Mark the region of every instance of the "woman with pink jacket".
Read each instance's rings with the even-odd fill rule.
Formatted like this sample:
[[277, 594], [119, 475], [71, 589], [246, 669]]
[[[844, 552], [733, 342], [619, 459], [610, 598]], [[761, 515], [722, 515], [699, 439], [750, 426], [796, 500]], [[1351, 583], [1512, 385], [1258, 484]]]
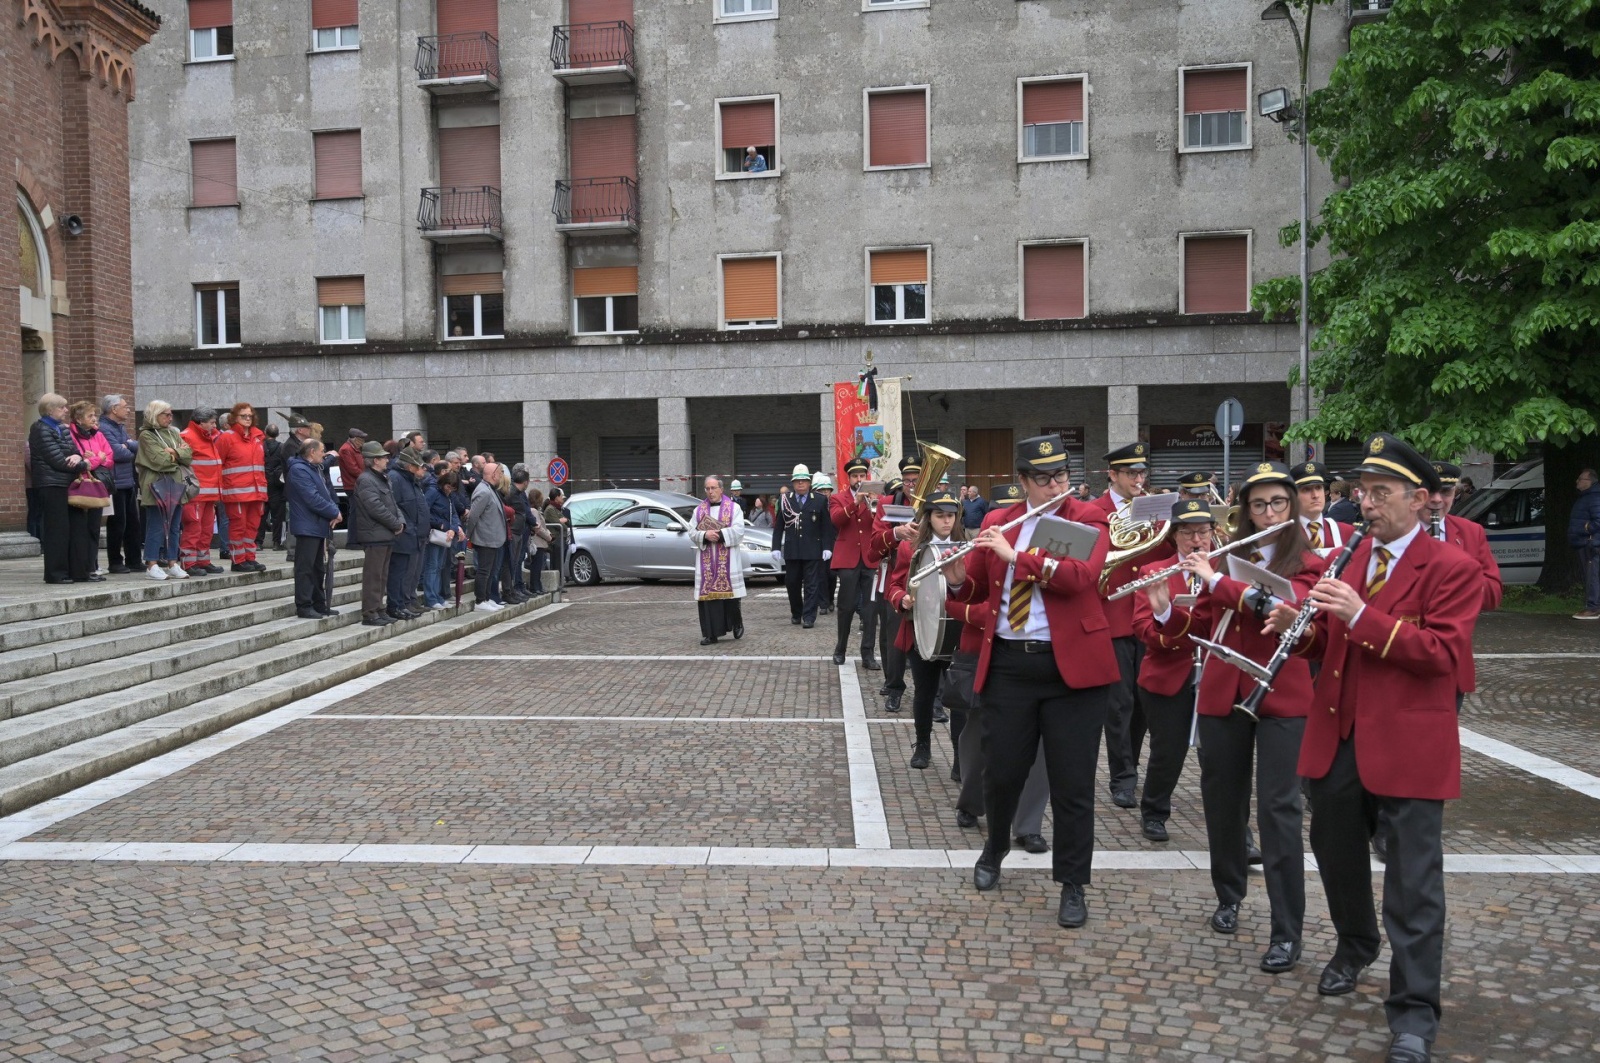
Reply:
[[[107, 488], [108, 494], [114, 494], [114, 455], [109, 443], [100, 432], [98, 405], [91, 401], [79, 401], [69, 407], [70, 431], [73, 442], [91, 474]], [[104, 581], [104, 576], [97, 567], [102, 519], [102, 511], [98, 509], [74, 509], [71, 515], [75, 520], [80, 512], [86, 524], [85, 534], [71, 535], [69, 539], [69, 568], [72, 573], [84, 572], [83, 580], [91, 582]]]

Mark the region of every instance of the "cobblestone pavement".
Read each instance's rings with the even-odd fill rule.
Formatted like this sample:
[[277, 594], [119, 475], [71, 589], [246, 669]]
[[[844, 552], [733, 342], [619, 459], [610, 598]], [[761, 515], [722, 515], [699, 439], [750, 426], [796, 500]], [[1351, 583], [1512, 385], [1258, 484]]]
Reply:
[[[1090, 926], [1066, 933], [1053, 924], [1055, 890], [1042, 861], [1012, 857], [997, 895], [975, 894], [967, 870], [982, 834], [955, 826], [948, 735], [939, 728], [929, 771], [909, 770], [912, 722], [881, 712], [880, 674], [832, 666], [833, 616], [810, 632], [789, 625], [786, 600], [758, 584], [746, 604], [747, 636], [701, 649], [686, 587], [607, 585], [573, 591], [566, 606], [463, 648], [449, 647], [278, 715], [1, 822], [0, 909], [0, 1058], [478, 1059], [603, 1060], [1382, 1059], [1386, 955], [1351, 998], [1320, 999], [1314, 985], [1332, 944], [1319, 882], [1309, 870], [1305, 962], [1286, 977], [1259, 973], [1268, 913], [1258, 879], [1233, 939], [1212, 934], [1196, 764], [1185, 767], [1164, 847], [1143, 841], [1135, 815], [1100, 799]], [[1545, 618], [1487, 617], [1478, 646], [1487, 656], [1465, 712], [1464, 798], [1446, 808], [1449, 920], [1441, 1060], [1591, 1059], [1600, 1055], [1600, 811], [1599, 692], [1600, 634]]]

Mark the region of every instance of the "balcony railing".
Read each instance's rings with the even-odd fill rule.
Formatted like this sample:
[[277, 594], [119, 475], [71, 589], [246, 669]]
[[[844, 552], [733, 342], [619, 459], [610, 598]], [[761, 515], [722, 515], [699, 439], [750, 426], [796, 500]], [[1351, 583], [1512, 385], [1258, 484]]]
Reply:
[[418, 215], [419, 229], [429, 238], [446, 242], [482, 238], [500, 239], [502, 230], [501, 190], [491, 186], [468, 188], [445, 187], [422, 189]]
[[497, 37], [485, 31], [419, 38], [415, 68], [421, 83], [437, 91], [467, 91], [498, 88], [501, 74]]
[[608, 233], [636, 232], [639, 227], [639, 191], [637, 182], [628, 176], [557, 181], [552, 211], [556, 215], [558, 229]]
[[1352, 21], [1379, 18], [1387, 14], [1393, 8], [1393, 0], [1348, 0], [1348, 7], [1349, 17]]
[[633, 26], [625, 21], [556, 26], [553, 30], [550, 53], [556, 77], [570, 83], [597, 83], [633, 80], [635, 62]]

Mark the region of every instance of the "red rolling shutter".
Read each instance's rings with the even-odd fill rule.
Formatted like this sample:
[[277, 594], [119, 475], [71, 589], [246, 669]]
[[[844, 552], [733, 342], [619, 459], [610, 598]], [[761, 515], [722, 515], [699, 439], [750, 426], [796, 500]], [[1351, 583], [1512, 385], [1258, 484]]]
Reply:
[[870, 277], [872, 285], [913, 284], [923, 284], [927, 282], [928, 270], [926, 249], [871, 251]]
[[192, 202], [194, 206], [233, 205], [238, 204], [236, 157], [236, 142], [232, 139], [191, 142]]
[[923, 165], [928, 161], [927, 141], [926, 92], [919, 89], [914, 91], [872, 94], [868, 97], [869, 129], [869, 166]]
[[574, 268], [572, 272], [573, 294], [578, 298], [629, 295], [637, 295], [638, 279], [638, 270], [636, 266], [616, 267]]
[[498, 0], [437, 0], [436, 13], [436, 27], [439, 35], [486, 32], [498, 36]]
[[358, 0], [312, 0], [312, 24], [314, 29], [326, 29], [357, 25], [359, 20]]
[[1242, 312], [1249, 311], [1248, 270], [1248, 239], [1244, 236], [1190, 237], [1184, 244], [1184, 312], [1189, 314]]
[[232, 0], [189, 0], [188, 7], [189, 29], [205, 29], [232, 26], [234, 21]]
[[724, 321], [775, 320], [778, 316], [778, 261], [776, 257], [729, 259], [723, 261]]
[[362, 196], [361, 134], [359, 130], [314, 133], [315, 187], [315, 199], [357, 198]]
[[1023, 317], [1029, 320], [1068, 318], [1082, 318], [1085, 314], [1084, 277], [1084, 244], [1061, 244], [1023, 247]]
[[317, 278], [318, 305], [322, 307], [351, 306], [365, 306], [364, 276], [351, 277]]
[[570, 123], [571, 175], [573, 179], [618, 177], [625, 176], [637, 180], [637, 158], [635, 136], [635, 117], [630, 115], [574, 119]]
[[486, 186], [499, 189], [501, 182], [500, 141], [500, 125], [455, 128], [442, 128], [438, 130], [440, 183], [444, 188], [474, 189]]
[[1083, 84], [1081, 80], [1023, 84], [1023, 124], [1028, 125], [1083, 121]]
[[1247, 111], [1247, 71], [1243, 67], [1218, 70], [1185, 71], [1184, 114], [1190, 114], [1239, 111]]
[[721, 124], [721, 146], [725, 149], [743, 149], [749, 146], [767, 146], [776, 144], [775, 127], [775, 102], [770, 100], [742, 103], [725, 103], [720, 106]]

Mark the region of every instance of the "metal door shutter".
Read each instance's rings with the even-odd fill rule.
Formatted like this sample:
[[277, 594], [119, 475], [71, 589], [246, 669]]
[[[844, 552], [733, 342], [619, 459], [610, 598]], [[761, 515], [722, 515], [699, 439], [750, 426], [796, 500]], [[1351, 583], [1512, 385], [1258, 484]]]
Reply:
[[657, 436], [613, 437], [599, 438], [600, 481], [599, 487], [612, 486], [656, 489], [659, 485], [659, 445]]
[[573, 119], [570, 123], [571, 177], [575, 179], [628, 177], [637, 180], [637, 163], [635, 115], [620, 115], [594, 118]]
[[632, 0], [569, 0], [569, 21], [574, 24], [588, 24], [612, 22], [625, 22], [632, 23], [634, 5]]
[[437, 0], [436, 17], [438, 35], [485, 32], [498, 36], [498, 0]]
[[473, 189], [484, 187], [501, 188], [500, 129], [498, 125], [438, 129], [440, 185], [446, 188]]
[[[1177, 481], [1183, 474], [1196, 471], [1208, 474], [1216, 473], [1220, 479], [1223, 467], [1223, 450], [1220, 446], [1210, 447], [1197, 447], [1162, 449], [1152, 448], [1150, 461], [1151, 473], [1148, 481], [1151, 488], [1163, 488], [1176, 487]], [[1263, 460], [1263, 447], [1259, 441], [1252, 444], [1241, 443], [1233, 446], [1230, 453], [1230, 472], [1234, 481], [1241, 479], [1244, 470]], [[1226, 495], [1226, 485], [1219, 489]]]
[[1336, 476], [1360, 464], [1365, 456], [1363, 443], [1359, 441], [1328, 442], [1318, 450], [1318, 463], [1325, 465], [1332, 475]]
[[524, 444], [521, 437], [508, 437], [504, 438], [480, 438], [477, 450], [492, 452], [497, 462], [508, 467], [508, 468], [524, 461]]
[[773, 492], [790, 482], [790, 473], [795, 465], [803, 464], [814, 473], [820, 464], [821, 442], [819, 433], [785, 433], [735, 434], [735, 467], [731, 476], [740, 479], [745, 491]]

